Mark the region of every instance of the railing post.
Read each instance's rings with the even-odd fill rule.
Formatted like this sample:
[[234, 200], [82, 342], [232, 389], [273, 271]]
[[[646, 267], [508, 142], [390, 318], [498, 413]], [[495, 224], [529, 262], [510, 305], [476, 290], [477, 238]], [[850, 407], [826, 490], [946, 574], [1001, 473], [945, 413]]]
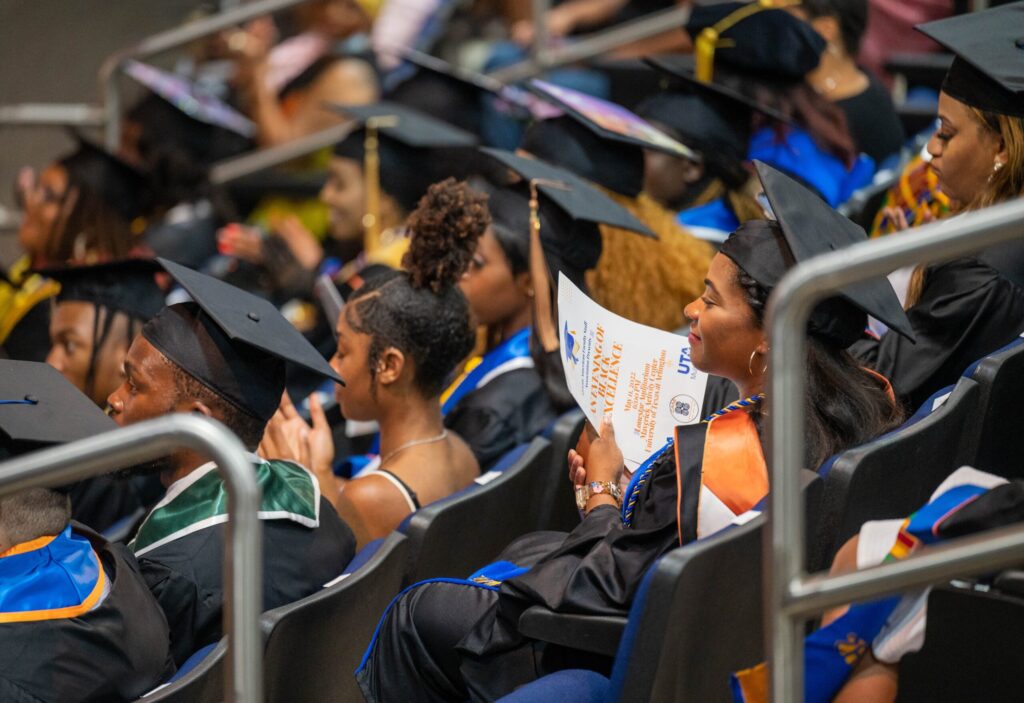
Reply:
[[770, 669], [772, 699], [778, 703], [803, 700], [802, 622], [809, 614], [853, 600], [874, 597], [889, 591], [924, 585], [974, 569], [1010, 563], [1024, 552], [1024, 528], [1012, 529], [1008, 535], [981, 536], [971, 544], [951, 545], [899, 562], [839, 577], [805, 576], [804, 514], [799, 491], [799, 472], [804, 460], [804, 383], [805, 331], [813, 306], [846, 285], [890, 272], [904, 266], [965, 256], [1024, 235], [1024, 198], [882, 239], [867, 241], [802, 262], [788, 272], [769, 298], [766, 319], [770, 344], [768, 439], [771, 493], [769, 519], [764, 556], [765, 641]]
[[228, 516], [224, 563], [225, 602], [224, 607], [224, 632], [228, 634], [228, 670], [225, 687], [225, 700], [235, 703], [262, 703], [262, 644], [259, 622], [262, 607], [262, 538], [258, 521], [260, 490], [252, 467], [240, 440], [215, 420], [182, 414], [175, 414], [111, 431], [97, 436], [18, 457], [0, 464], [0, 497], [32, 487], [61, 485], [161, 457], [185, 447], [211, 457], [224, 478], [228, 493]]

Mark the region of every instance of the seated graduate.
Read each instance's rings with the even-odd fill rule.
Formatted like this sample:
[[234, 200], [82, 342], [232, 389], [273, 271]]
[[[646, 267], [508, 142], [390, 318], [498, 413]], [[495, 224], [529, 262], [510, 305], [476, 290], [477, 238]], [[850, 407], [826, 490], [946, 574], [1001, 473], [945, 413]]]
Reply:
[[756, 125], [746, 157], [770, 164], [812, 187], [833, 207], [845, 202], [855, 190], [869, 184], [877, 166], [871, 158], [860, 153], [850, 133], [843, 110], [817, 93], [807, 80], [807, 75], [818, 66], [827, 43], [812, 27], [789, 12], [763, 3], [756, 4], [731, 2], [695, 8], [685, 28], [694, 40], [695, 77], [702, 82], [713, 81], [733, 88], [786, 117], [787, 121], [771, 120], [766, 124]]
[[[1024, 195], [1024, 92], [1020, 87], [1019, 52], [1009, 36], [1024, 18], [1024, 6], [1017, 3], [919, 26], [920, 30], [957, 54], [946, 76], [939, 99], [939, 127], [927, 146], [932, 157], [931, 168], [938, 176], [938, 187], [951, 199], [953, 212], [971, 212], [991, 205], [1018, 199]], [[912, 409], [917, 407], [938, 390], [955, 382], [970, 364], [1014, 340], [1024, 329], [1024, 245], [1013, 242], [988, 249], [974, 256], [915, 268], [899, 289], [918, 340], [914, 346], [887, 332], [880, 340], [866, 340], [855, 346], [854, 353], [891, 380], [897, 396]]]
[[[42, 703], [115, 703], [133, 701], [165, 680], [175, 669], [169, 655], [168, 627], [162, 611], [145, 584], [133, 554], [121, 544], [114, 544], [71, 519], [71, 506], [64, 489], [30, 488], [0, 499], [0, 700]], [[56, 371], [43, 363], [0, 360], [0, 435], [0, 455], [9, 458], [52, 445], [79, 440], [117, 428], [115, 424]]]
[[[220, 420], [250, 449], [256, 448], [285, 388], [286, 362], [341, 382], [327, 363], [269, 303], [225, 283], [160, 258], [160, 263], [195, 302], [172, 304], [147, 323], [132, 344], [125, 360], [125, 381], [108, 399], [113, 419], [122, 426], [176, 412], [197, 413]], [[168, 492], [141, 524], [129, 545], [138, 558], [143, 575], [171, 623], [172, 654], [179, 664], [198, 648], [220, 639], [223, 592], [222, 551], [226, 521], [226, 489], [214, 463], [190, 451], [182, 451], [134, 470], [159, 474]], [[318, 590], [341, 572], [355, 553], [353, 534], [321, 496], [316, 478], [303, 467], [287, 461], [267, 461], [251, 456], [262, 495], [259, 517], [263, 529], [264, 559], [263, 608], [267, 610], [290, 603]]]
[[317, 272], [328, 272], [342, 284], [372, 263], [399, 269], [409, 243], [404, 222], [431, 184], [460, 173], [460, 162], [467, 148], [473, 147], [478, 139], [469, 133], [407, 107], [387, 102], [366, 106], [331, 106], [335, 110], [359, 121], [361, 125], [335, 146], [328, 167], [328, 177], [319, 195], [328, 212], [328, 234], [321, 243], [295, 221], [282, 221], [271, 237], [263, 238], [256, 229], [232, 225], [218, 233], [222, 251], [260, 266], [272, 280], [272, 287], [282, 296], [308, 296]]
[[473, 350], [475, 335], [468, 304], [458, 284], [488, 223], [485, 199], [462, 182], [451, 179], [432, 185], [409, 218], [410, 248], [404, 261], [405, 271], [387, 270], [369, 277], [351, 294], [337, 323], [338, 341], [332, 367], [348, 381], [335, 394], [345, 419], [380, 423], [380, 455], [363, 469], [359, 477], [346, 481], [332, 474], [333, 453], [328, 425], [314, 396], [310, 403], [314, 425], [304, 442], [323, 491], [351, 527], [360, 546], [390, 533], [411, 513], [466, 486], [479, 476], [479, 465], [466, 443], [443, 425], [440, 396], [455, 367]]
[[[899, 664], [904, 656], [920, 651], [925, 644], [930, 587], [828, 610], [823, 616], [820, 628], [805, 638], [805, 700], [809, 703], [893, 703], [899, 689]], [[830, 573], [839, 574], [900, 560], [951, 539], [1020, 523], [1024, 518], [1024, 481], [1013, 481], [966, 466], [954, 471], [932, 494], [928, 502], [906, 518], [870, 521], [836, 553]], [[733, 690], [736, 703], [764, 703], [768, 668], [764, 663], [733, 674]], [[992, 680], [989, 688], [976, 691], [985, 700], [1017, 700], [1020, 691], [1015, 682]], [[979, 586], [992, 584], [992, 575], [978, 577]]]
[[[106, 408], [108, 396], [124, 382], [124, 363], [129, 347], [144, 323], [157, 314], [164, 305], [164, 296], [153, 276], [161, 268], [153, 260], [128, 259], [102, 264], [47, 269], [40, 272], [61, 285], [50, 314], [50, 351], [45, 360], [101, 408]], [[127, 480], [104, 476], [97, 476], [77, 483], [71, 490], [72, 518], [98, 531], [105, 531], [120, 520], [153, 505], [164, 493], [157, 476], [137, 477]]]
[[689, 57], [650, 57], [648, 63], [669, 76], [675, 82], [669, 89], [648, 98], [637, 107], [637, 113], [691, 149], [698, 158], [676, 157], [651, 150], [645, 150], [644, 190], [668, 208], [679, 212], [678, 221], [695, 237], [719, 244], [744, 221], [763, 217], [761, 208], [752, 197], [750, 183], [751, 175], [745, 164], [754, 110], [765, 110], [770, 116], [774, 112], [739, 93], [717, 83], [696, 81]]
[[[710, 246], [692, 236], [675, 221], [675, 214], [644, 192], [645, 149], [656, 149], [678, 155], [691, 152], [620, 106], [551, 86], [543, 94], [548, 97], [555, 95], [561, 98], [557, 104], [566, 108], [563, 116], [534, 122], [525, 132], [520, 150], [568, 171], [598, 186], [607, 196], [626, 209], [655, 234], [655, 238], [636, 237], [632, 231], [602, 224], [602, 258], [586, 278], [590, 294], [600, 305], [628, 319], [650, 326], [672, 331], [685, 325], [682, 308], [700, 292], [702, 278], [713, 252]], [[607, 128], [622, 114], [628, 114], [628, 121], [633, 123], [627, 133]], [[577, 109], [570, 109], [567, 101], [589, 111], [592, 117]]]
[[25, 213], [17, 234], [22, 256], [0, 277], [0, 344], [9, 358], [43, 361], [50, 347], [48, 333], [50, 306], [42, 303], [57, 293], [57, 284], [30, 270], [50, 266], [126, 258], [134, 245], [133, 227], [147, 210], [150, 199], [146, 177], [93, 142], [77, 135], [77, 150], [46, 167], [37, 175], [30, 169], [23, 169], [19, 174], [17, 194]]
[[[735, 517], [755, 508], [768, 492], [768, 477], [759, 429], [769, 346], [762, 323], [766, 298], [793, 262], [864, 239], [864, 233], [824, 204], [816, 195], [768, 166], [756, 164], [777, 221], [753, 220], [741, 226], [712, 261], [703, 296], [688, 306], [692, 360], [699, 369], [730, 378], [747, 398], [710, 415], [707, 423], [678, 427], [675, 439], [636, 470], [624, 498], [618, 488], [624, 465], [609, 422], [604, 422], [586, 458], [571, 451], [569, 472], [584, 519], [568, 536], [544, 532], [523, 537], [498, 558], [531, 568], [512, 571], [504, 564], [508, 578], [488, 574], [488, 566], [467, 582], [424, 583], [402, 595], [387, 612], [357, 677], [368, 701], [492, 700], [570, 660], [577, 666], [603, 667], [594, 657], [541, 646], [517, 633], [518, 614], [536, 603], [560, 612], [624, 615], [647, 569], [666, 551], [726, 528]], [[880, 279], [824, 301], [815, 310], [809, 325], [807, 402], [808, 466], [818, 466], [830, 455], [887, 431], [899, 422], [901, 416], [884, 379], [858, 366], [844, 349], [862, 334], [868, 313], [890, 320], [895, 331], [910, 327], [887, 281]]]

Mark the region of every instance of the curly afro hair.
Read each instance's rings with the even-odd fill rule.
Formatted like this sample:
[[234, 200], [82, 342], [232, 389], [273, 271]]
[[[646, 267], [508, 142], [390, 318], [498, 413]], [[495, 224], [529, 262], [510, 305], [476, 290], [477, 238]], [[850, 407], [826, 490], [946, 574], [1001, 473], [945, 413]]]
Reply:
[[486, 196], [472, 189], [465, 183], [449, 179], [431, 186], [409, 218], [410, 247], [403, 261], [406, 272], [393, 271], [370, 279], [351, 296], [345, 310], [346, 320], [357, 331], [371, 336], [368, 364], [374, 377], [380, 356], [389, 346], [398, 349], [414, 363], [414, 382], [426, 397], [439, 395], [457, 364], [473, 350], [475, 334], [468, 303], [457, 284], [469, 264], [479, 239], [491, 223]]

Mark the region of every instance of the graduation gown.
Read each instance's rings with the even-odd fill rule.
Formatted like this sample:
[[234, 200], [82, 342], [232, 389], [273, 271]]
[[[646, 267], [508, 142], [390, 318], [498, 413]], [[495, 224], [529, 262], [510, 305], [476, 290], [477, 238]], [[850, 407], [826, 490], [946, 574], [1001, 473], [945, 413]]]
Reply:
[[124, 518], [135, 517], [131, 522], [137, 522], [148, 508], [154, 505], [164, 493], [164, 488], [156, 474], [126, 478], [107, 475], [93, 477], [73, 484], [68, 488], [72, 506], [72, 519], [100, 532], [104, 532], [121, 522]]
[[[203, 466], [172, 485], [141, 526], [130, 546], [138, 558], [142, 574], [170, 623], [171, 653], [178, 665], [196, 650], [222, 637], [222, 608], [224, 599], [223, 556], [226, 522], [226, 490], [212, 463]], [[309, 596], [340, 574], [355, 554], [355, 539], [349, 527], [340, 519], [329, 502], [320, 495], [317, 482], [305, 469], [288, 461], [257, 462], [257, 476], [263, 492], [259, 516], [263, 534], [263, 611], [269, 610]]]
[[[75, 551], [87, 540], [102, 567], [106, 596], [90, 609], [86, 595], [79, 608], [70, 607], [62, 613], [52, 608], [17, 614], [31, 618], [24, 621], [11, 621], [11, 601], [4, 595], [5, 612], [0, 614], [0, 700], [9, 703], [80, 703], [133, 701], [162, 682], [175, 670], [168, 656], [168, 627], [161, 610], [144, 583], [133, 556], [123, 545], [113, 544], [84, 527], [74, 523], [47, 548], [61, 548], [60, 563], [68, 567], [60, 580], [66, 582], [69, 575], [83, 586], [82, 593], [88, 592], [100, 577], [98, 573], [89, 574], [90, 554]], [[40, 599], [42, 591], [61, 590], [53, 580], [45, 584], [34, 582], [31, 591], [13, 599]], [[46, 566], [32, 574], [37, 580]], [[73, 534], [78, 540], [65, 539]], [[50, 601], [66, 604], [66, 600]]]
[[896, 396], [911, 411], [915, 410], [935, 392], [948, 385], [954, 384], [971, 363], [1009, 343], [1024, 331], [1024, 291], [991, 266], [977, 259], [956, 260], [928, 268], [920, 300], [906, 312], [917, 338], [915, 344], [897, 334], [887, 333], [879, 340], [862, 340], [851, 346], [851, 352], [866, 364], [890, 380]]
[[476, 457], [482, 471], [486, 471], [504, 453], [540, 434], [558, 416], [530, 354], [530, 327], [521, 330], [483, 356], [472, 359], [464, 371], [441, 396], [445, 427], [460, 435], [468, 444]]
[[[732, 518], [754, 507], [767, 494], [767, 471], [754, 424], [744, 411], [734, 411], [707, 424], [678, 427], [675, 441], [637, 470], [622, 511], [606, 505], [593, 509], [571, 533], [534, 533], [512, 543], [499, 558], [499, 564], [486, 567], [469, 580], [443, 579], [425, 582], [400, 596], [386, 615], [356, 677], [369, 701], [494, 700], [522, 685], [567, 664], [599, 668], [608, 663], [590, 655], [558, 650], [520, 636], [516, 625], [523, 610], [538, 604], [557, 612], [602, 615], [625, 615], [647, 570], [667, 551], [727, 526]], [[490, 577], [489, 568], [504, 568], [503, 561], [531, 568], [507, 581]], [[709, 436], [729, 442], [707, 442]], [[720, 505], [728, 512], [711, 512]]]

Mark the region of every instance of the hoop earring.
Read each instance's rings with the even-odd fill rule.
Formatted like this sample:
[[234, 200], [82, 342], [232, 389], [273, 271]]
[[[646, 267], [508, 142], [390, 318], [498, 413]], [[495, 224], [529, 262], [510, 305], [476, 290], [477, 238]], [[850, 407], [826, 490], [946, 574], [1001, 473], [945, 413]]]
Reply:
[[755, 356], [760, 353], [755, 349], [751, 354], [748, 361], [748, 371], [751, 376], [759, 375], [763, 375], [766, 373], [768, 366], [767, 359], [764, 363], [760, 374], [755, 374], [752, 368], [752, 364]]

